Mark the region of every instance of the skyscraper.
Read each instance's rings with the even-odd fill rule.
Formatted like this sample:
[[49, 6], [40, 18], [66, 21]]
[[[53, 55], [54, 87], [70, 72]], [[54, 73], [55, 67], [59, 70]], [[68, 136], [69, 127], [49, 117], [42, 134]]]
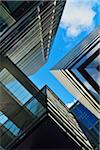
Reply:
[[77, 120], [82, 130], [85, 134], [90, 142], [94, 148], [95, 150], [99, 150], [99, 140], [100, 136], [99, 127], [99, 123], [100, 123], [98, 118], [97, 118], [85, 107], [81, 104], [82, 103], [77, 102], [70, 108], [70, 110]]
[[71, 92], [76, 98], [78, 100], [97, 117], [100, 118], [100, 114], [99, 97], [99, 88], [100, 84], [99, 77], [99, 63], [100, 57], [99, 52], [100, 42], [99, 44], [100, 29], [98, 26], [97, 28], [96, 28], [89, 34], [87, 38], [86, 38], [79, 44], [68, 54], [53, 68], [51, 72], [52, 72], [63, 85], [63, 86]]
[[[2, 112], [0, 115], [1, 121], [2, 119], [0, 130], [1, 128], [0, 140], [1, 138], [1, 146], [5, 148], [6, 149], [19, 149], [23, 150], [28, 149], [28, 150], [33, 149], [56, 149], [54, 148], [61, 149], [70, 149], [74, 150], [83, 149], [88, 150], [92, 149], [92, 148], [87, 139], [80, 128], [78, 124], [73, 116], [69, 111], [67, 107], [53, 92], [49, 87], [45, 86], [39, 91], [38, 96], [42, 94], [44, 95], [44, 99], [41, 100], [45, 103], [43, 105], [37, 100], [32, 97], [32, 98], [22, 106], [16, 101], [15, 100], [15, 105], [13, 101], [12, 102], [10, 97], [9, 101], [10, 100], [14, 108], [17, 105], [15, 112], [13, 109], [13, 115], [12, 113], [8, 119], [7, 115], [11, 112], [9, 110], [6, 114], [6, 116]], [[21, 109], [18, 108], [20, 107]]]
[[48, 58], [51, 46], [57, 30], [65, 3], [65, 1], [58, 1], [54, 0], [50, 1], [43, 1], [39, 0], [41, 1], [1, 1], [0, 4], [0, 36], [1, 34], [0, 41], [0, 55], [6, 56], [10, 59], [27, 75], [33, 74], [35, 72], [44, 64], [45, 64]]
[[44, 148], [51, 148], [55, 147], [62, 148], [83, 149], [92, 149], [91, 145], [79, 127], [75, 119], [71, 113], [69, 113], [68, 109], [50, 89], [46, 87], [41, 90], [41, 91], [30, 81], [28, 77], [35, 72], [45, 63], [48, 58], [49, 53], [51, 45], [57, 29], [64, 6], [65, 1], [60, 0], [58, 1], [54, 0], [52, 1], [1, 1], [0, 6], [1, 11], [0, 26], [1, 34], [0, 65], [0, 115], [0, 143], [1, 149], [21, 149]]
[[[65, 3], [65, 1], [59, 1], [53, 0], [51, 1], [1, 1], [0, 4], [0, 118], [1, 116], [0, 123], [0, 145], [5, 148], [10, 142], [25, 130], [27, 126], [37, 118], [38, 114], [37, 114], [40, 109], [40, 107], [44, 106], [43, 100], [46, 99], [42, 93], [39, 94], [39, 89], [30, 81], [28, 77], [38, 70], [47, 60], [49, 55], [50, 49], [56, 33], [60, 20]], [[30, 112], [24, 105], [31, 99], [34, 99], [34, 113]], [[45, 111], [41, 110], [41, 114]], [[29, 105], [26, 107], [29, 107], [30, 103]]]
[[[0, 42], [0, 68], [1, 94], [5, 95], [9, 97], [9, 95], [13, 95], [13, 99], [18, 99], [18, 101], [24, 104], [26, 102], [33, 96], [36, 98], [38, 97], [37, 94], [40, 90], [28, 79], [29, 75], [33, 74], [36, 71], [45, 63], [49, 54], [50, 47], [51, 43], [52, 42], [56, 32], [65, 3], [65, 1], [58, 1], [60, 2], [53, 0], [55, 1], [1, 1], [0, 4], [0, 10], [1, 14], [0, 21], [0, 35], [1, 33]], [[13, 110], [10, 109], [10, 104], [8, 105], [7, 106], [8, 100], [9, 102], [8, 98], [3, 98], [3, 101], [1, 98], [1, 111], [3, 111], [6, 104], [6, 109], [12, 112], [13, 115]], [[7, 94], [5, 93], [8, 92]]]

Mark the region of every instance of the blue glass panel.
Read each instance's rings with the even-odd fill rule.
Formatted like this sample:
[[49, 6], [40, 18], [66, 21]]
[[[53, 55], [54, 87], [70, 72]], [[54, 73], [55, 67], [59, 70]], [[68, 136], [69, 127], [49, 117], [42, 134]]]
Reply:
[[88, 117], [89, 120], [92, 121], [93, 125], [97, 120], [97, 119], [87, 108], [80, 104], [79, 106], [78, 104], [78, 108], [83, 112], [81, 113], [85, 113]]
[[30, 102], [26, 104], [26, 107], [35, 115], [37, 116], [42, 114], [41, 113], [45, 112], [42, 110], [45, 110], [41, 103], [40, 103], [34, 98], [32, 98]]
[[9, 73], [7, 69], [3, 69], [0, 75], [1, 75], [0, 78], [3, 85], [5, 85], [8, 90], [20, 101], [21, 101], [22, 104], [24, 104], [33, 96], [20, 84], [21, 83], [17, 81], [14, 77], [15, 76], [13, 76]]
[[20, 130], [12, 121], [9, 120], [3, 125], [8, 129], [15, 135], [17, 135], [18, 134]]
[[76, 107], [74, 107], [72, 111], [77, 118], [78, 119], [88, 128], [89, 128], [93, 127], [97, 120], [97, 118], [86, 108], [81, 104], [77, 105]]
[[9, 119], [1, 112], [0, 113], [0, 123], [3, 124]]

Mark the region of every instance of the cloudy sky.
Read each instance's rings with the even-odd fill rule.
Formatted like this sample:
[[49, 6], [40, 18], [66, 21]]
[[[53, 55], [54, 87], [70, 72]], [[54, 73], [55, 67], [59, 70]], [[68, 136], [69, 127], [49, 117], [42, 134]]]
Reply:
[[50, 72], [50, 69], [57, 63], [74, 47], [91, 32], [94, 28], [100, 24], [99, 21], [99, 9], [100, 11], [99, 4], [99, 0], [67, 0], [63, 13], [59, 27], [53, 44], [51, 50], [50, 55], [48, 61], [40, 70], [30, 77], [30, 78], [36, 85], [40, 89], [46, 84], [50, 87], [65, 104], [69, 107], [75, 102], [75, 98], [62, 86]]

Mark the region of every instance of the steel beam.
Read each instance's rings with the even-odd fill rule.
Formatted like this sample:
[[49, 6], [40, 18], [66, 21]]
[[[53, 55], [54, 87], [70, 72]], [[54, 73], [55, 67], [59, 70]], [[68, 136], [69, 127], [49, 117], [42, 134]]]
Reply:
[[22, 106], [21, 105], [19, 101], [18, 103], [18, 100], [12, 95], [11, 94], [5, 87], [1, 85], [0, 88], [0, 94], [1, 92], [0, 99], [1, 106], [0, 108], [3, 113], [19, 128], [22, 130], [23, 130], [31, 123], [29, 122], [35, 121], [33, 120], [37, 117], [35, 116], [26, 108]]
[[2, 67], [7, 69], [21, 84], [32, 94], [34, 98], [35, 98], [44, 106], [46, 106], [45, 100], [46, 98], [35, 85], [34, 83], [33, 85], [33, 82], [19, 69], [9, 58], [5, 56], [1, 56]]

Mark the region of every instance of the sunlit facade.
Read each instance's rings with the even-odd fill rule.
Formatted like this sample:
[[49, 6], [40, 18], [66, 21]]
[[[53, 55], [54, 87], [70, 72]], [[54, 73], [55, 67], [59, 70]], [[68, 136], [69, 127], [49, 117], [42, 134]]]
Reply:
[[53, 67], [51, 71], [55, 76], [69, 92], [73, 94], [76, 98], [78, 100], [97, 117], [100, 118], [100, 114], [99, 97], [100, 76], [99, 75], [100, 67], [99, 69], [100, 57], [99, 52], [100, 42], [99, 44], [100, 28], [98, 27], [97, 27], [79, 44], [68, 54], [54, 67]]

